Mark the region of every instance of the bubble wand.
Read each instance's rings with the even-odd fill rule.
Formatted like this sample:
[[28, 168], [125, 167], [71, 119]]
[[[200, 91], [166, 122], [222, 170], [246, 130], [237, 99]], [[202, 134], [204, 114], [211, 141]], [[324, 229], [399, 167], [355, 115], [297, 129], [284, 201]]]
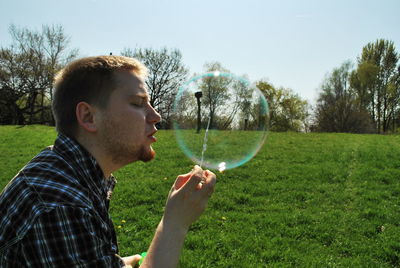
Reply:
[[[269, 111], [268, 104], [262, 92], [245, 78], [228, 72], [212, 71], [191, 78], [180, 87], [175, 99], [173, 109], [173, 126], [177, 142], [184, 154], [202, 167], [217, 169], [221, 172], [227, 169], [231, 169], [242, 165], [254, 157], [261, 148], [265, 140], [269, 121]], [[222, 96], [224, 100], [218, 102], [218, 108], [214, 118], [226, 118], [230, 120], [227, 125], [218, 125], [217, 119], [213, 124], [212, 135], [210, 134], [211, 114], [208, 119], [207, 127], [203, 138], [199, 136], [195, 137], [189, 133], [193, 130], [199, 134], [201, 125], [200, 118], [201, 114], [200, 99], [203, 94], [209, 98], [204, 102], [211, 106], [211, 100], [215, 100]], [[143, 252], [138, 265], [142, 264], [148, 252]], [[199, 143], [193, 141], [198, 138], [203, 140], [200, 155]], [[197, 98], [197, 113], [193, 104], [196, 103]], [[214, 90], [214, 97], [209, 90]], [[213, 132], [215, 127], [216, 133], [217, 139]], [[207, 158], [205, 155], [207, 150]]]
[[211, 117], [210, 115], [208, 121], [207, 126], [204, 137], [202, 151], [201, 156], [200, 167], [202, 167], [203, 166], [204, 154], [207, 148], [208, 133], [211, 119]]

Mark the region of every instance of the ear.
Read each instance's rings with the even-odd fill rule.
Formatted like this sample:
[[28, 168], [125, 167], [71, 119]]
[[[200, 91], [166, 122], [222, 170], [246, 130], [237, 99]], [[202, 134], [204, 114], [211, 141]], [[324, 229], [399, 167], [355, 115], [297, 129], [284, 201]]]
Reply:
[[86, 102], [79, 102], [76, 107], [76, 116], [78, 124], [85, 130], [89, 132], [93, 133], [97, 131], [97, 127], [95, 118], [96, 108]]

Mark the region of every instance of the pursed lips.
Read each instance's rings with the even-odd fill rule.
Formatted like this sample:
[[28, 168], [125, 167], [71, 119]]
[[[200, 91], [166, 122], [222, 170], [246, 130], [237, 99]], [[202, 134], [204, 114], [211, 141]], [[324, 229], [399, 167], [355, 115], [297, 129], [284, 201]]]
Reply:
[[146, 136], [153, 140], [153, 142], [156, 142], [157, 140], [155, 136], [154, 136], [157, 131], [157, 129], [156, 129], [153, 131], [148, 135]]

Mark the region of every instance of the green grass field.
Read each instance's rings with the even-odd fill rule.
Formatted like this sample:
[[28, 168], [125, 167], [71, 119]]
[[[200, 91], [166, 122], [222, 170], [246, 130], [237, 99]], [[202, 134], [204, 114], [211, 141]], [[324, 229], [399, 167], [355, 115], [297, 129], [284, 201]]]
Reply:
[[[216, 190], [204, 215], [192, 227], [186, 240], [179, 267], [400, 267], [400, 136], [331, 134], [269, 133], [265, 145], [254, 159], [242, 166], [219, 175]], [[111, 214], [118, 233], [121, 255], [135, 254], [146, 250], [161, 217], [166, 196], [177, 174], [186, 173], [194, 165], [185, 157], [176, 144], [173, 131], [158, 131], [158, 141], [154, 146], [157, 152], [156, 159], [149, 163], [134, 163], [113, 174], [119, 179], [111, 205]], [[3, 126], [0, 130], [0, 188], [4, 187], [20, 168], [45, 146], [52, 144], [56, 135], [53, 128], [40, 126], [21, 127]]]

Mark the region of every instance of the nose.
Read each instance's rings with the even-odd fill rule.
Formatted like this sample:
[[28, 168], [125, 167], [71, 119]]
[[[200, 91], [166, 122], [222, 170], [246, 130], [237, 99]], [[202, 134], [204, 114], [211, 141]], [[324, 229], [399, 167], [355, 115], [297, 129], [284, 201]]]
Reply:
[[148, 122], [155, 124], [160, 122], [161, 120], [161, 116], [149, 103], [149, 111], [147, 117]]

